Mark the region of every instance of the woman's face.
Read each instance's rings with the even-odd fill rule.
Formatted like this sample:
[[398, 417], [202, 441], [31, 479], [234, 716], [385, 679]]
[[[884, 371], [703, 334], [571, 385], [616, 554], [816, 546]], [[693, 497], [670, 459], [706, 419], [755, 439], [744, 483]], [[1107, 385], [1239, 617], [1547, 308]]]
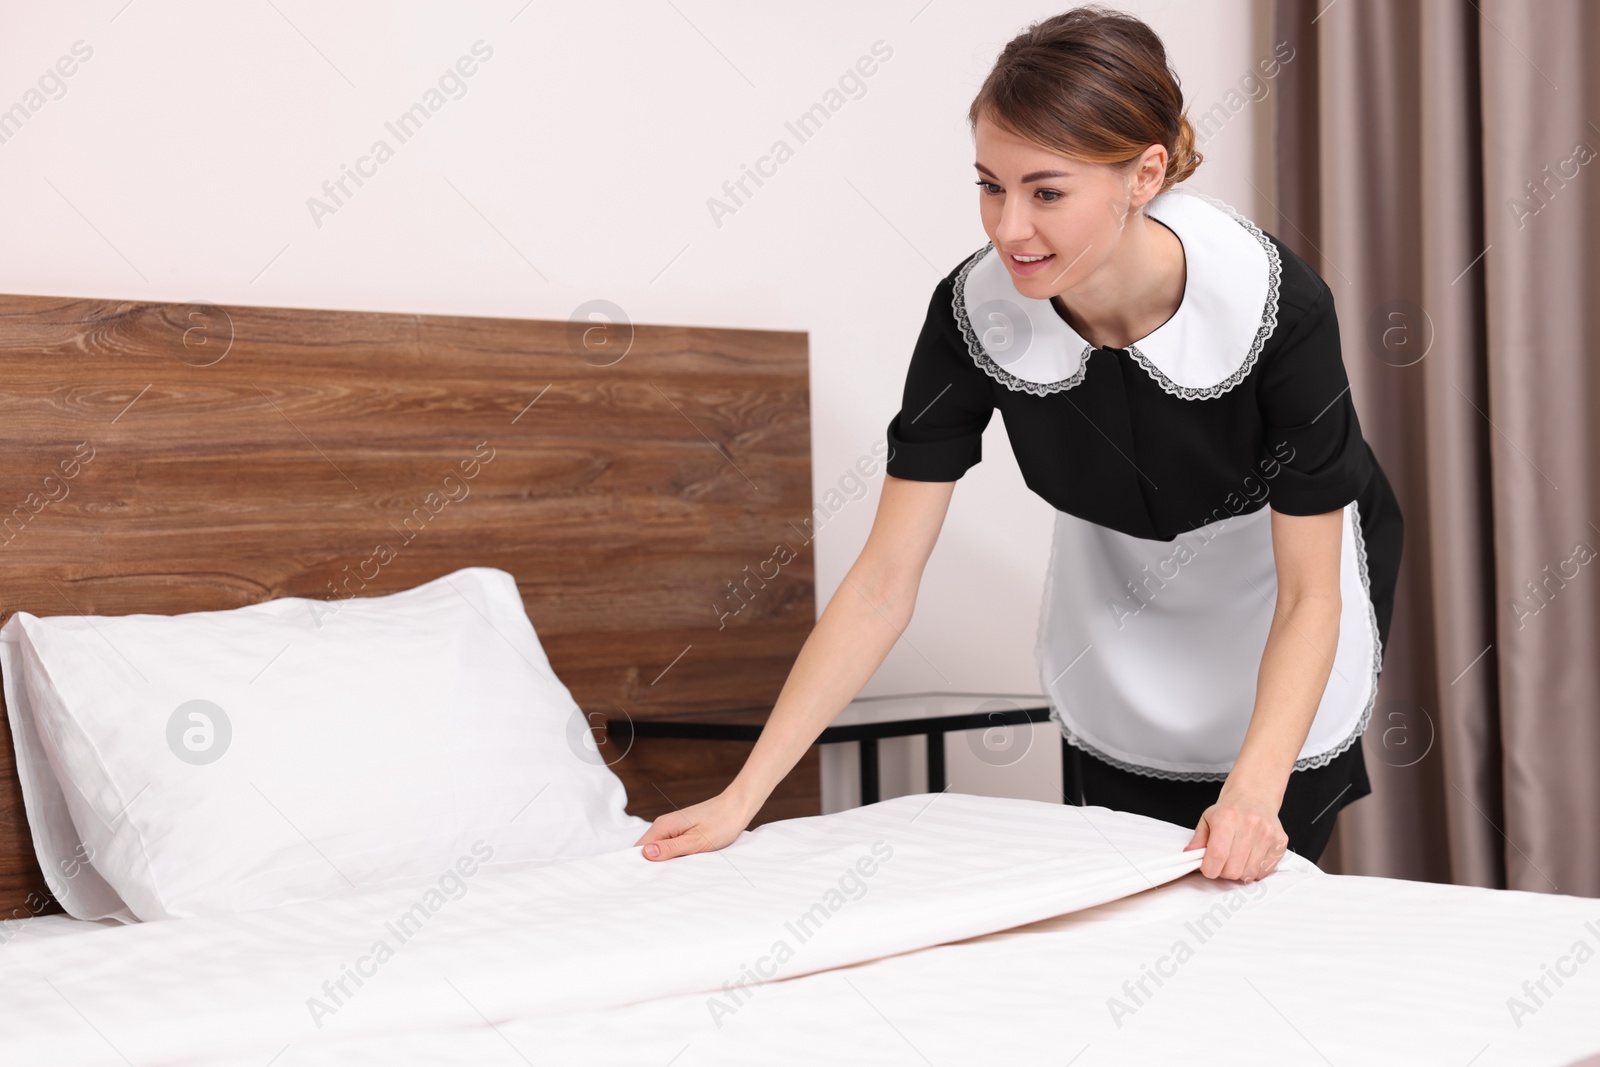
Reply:
[[[980, 117], [975, 128], [977, 173], [982, 226], [1011, 273], [1014, 286], [1021, 295], [1044, 300], [1075, 288], [1093, 275], [1116, 251], [1130, 212], [1155, 195], [1165, 166], [1165, 147], [1153, 144], [1139, 164], [1124, 171], [1111, 165], [1079, 162], [1039, 147]], [[1148, 177], [1153, 161], [1154, 186]]]

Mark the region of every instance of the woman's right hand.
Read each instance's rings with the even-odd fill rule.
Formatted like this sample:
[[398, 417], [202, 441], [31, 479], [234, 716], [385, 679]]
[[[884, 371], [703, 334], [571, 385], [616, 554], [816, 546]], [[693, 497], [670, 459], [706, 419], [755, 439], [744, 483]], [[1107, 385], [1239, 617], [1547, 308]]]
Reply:
[[644, 845], [643, 854], [649, 860], [664, 860], [678, 856], [721, 849], [736, 840], [757, 813], [725, 791], [705, 801], [659, 816], [634, 846]]

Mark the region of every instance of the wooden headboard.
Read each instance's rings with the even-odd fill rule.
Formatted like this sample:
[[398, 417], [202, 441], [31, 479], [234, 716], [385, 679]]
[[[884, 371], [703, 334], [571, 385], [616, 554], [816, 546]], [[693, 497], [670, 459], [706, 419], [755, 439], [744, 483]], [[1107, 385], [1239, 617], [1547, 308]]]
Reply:
[[[771, 704], [814, 620], [806, 335], [790, 332], [431, 316], [0, 295], [0, 623], [20, 609], [36, 615], [162, 613], [225, 609], [282, 596], [329, 598], [398, 592], [467, 565], [495, 566], [513, 574], [553, 666], [591, 720]], [[749, 745], [643, 740], [613, 766], [628, 787], [631, 811], [649, 818], [714, 793], [736, 772]], [[0, 917], [11, 916], [42, 892], [7, 729], [0, 745]], [[809, 756], [769, 803], [762, 819], [819, 812], [816, 756]], [[748, 581], [780, 541], [798, 552], [775, 579]]]

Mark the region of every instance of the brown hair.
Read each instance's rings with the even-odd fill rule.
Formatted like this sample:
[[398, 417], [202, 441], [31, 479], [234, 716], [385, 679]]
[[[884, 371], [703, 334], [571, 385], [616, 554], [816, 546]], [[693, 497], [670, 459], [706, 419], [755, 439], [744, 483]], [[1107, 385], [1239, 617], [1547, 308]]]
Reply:
[[1170, 154], [1162, 192], [1190, 177], [1204, 159], [1194, 148], [1194, 131], [1184, 111], [1179, 79], [1169, 66], [1163, 43], [1148, 25], [1134, 16], [1089, 4], [1032, 24], [1006, 45], [969, 109], [969, 122], [975, 129], [979, 116], [1047, 150], [1084, 162], [1129, 165], [1152, 144], [1161, 143]]

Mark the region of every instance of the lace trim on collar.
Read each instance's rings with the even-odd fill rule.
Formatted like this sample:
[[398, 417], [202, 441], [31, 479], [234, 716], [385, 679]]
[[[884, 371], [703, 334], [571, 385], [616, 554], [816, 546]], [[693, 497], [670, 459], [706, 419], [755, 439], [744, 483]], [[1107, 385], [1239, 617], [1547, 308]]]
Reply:
[[1196, 192], [1190, 192], [1230, 216], [1250, 233], [1262, 246], [1268, 258], [1268, 290], [1259, 327], [1245, 359], [1237, 370], [1216, 385], [1202, 388], [1184, 387], [1173, 382], [1135, 345], [1129, 345], [1128, 351], [1144, 370], [1166, 392], [1184, 399], [1197, 400], [1210, 399], [1221, 396], [1239, 384], [1251, 371], [1277, 326], [1282, 278], [1282, 261], [1276, 246], [1253, 222], [1222, 201]]
[[979, 367], [993, 379], [1012, 390], [1042, 396], [1072, 388], [1082, 381], [1087, 371], [1089, 356], [1095, 349], [1087, 344], [1079, 355], [1077, 369], [1069, 376], [1050, 383], [1035, 383], [1012, 375], [995, 361], [982, 343], [966, 309], [965, 288], [967, 277], [975, 265], [994, 250], [992, 244], [986, 244], [985, 248], [969, 258], [954, 279], [952, 306], [954, 315], [972, 357]]

